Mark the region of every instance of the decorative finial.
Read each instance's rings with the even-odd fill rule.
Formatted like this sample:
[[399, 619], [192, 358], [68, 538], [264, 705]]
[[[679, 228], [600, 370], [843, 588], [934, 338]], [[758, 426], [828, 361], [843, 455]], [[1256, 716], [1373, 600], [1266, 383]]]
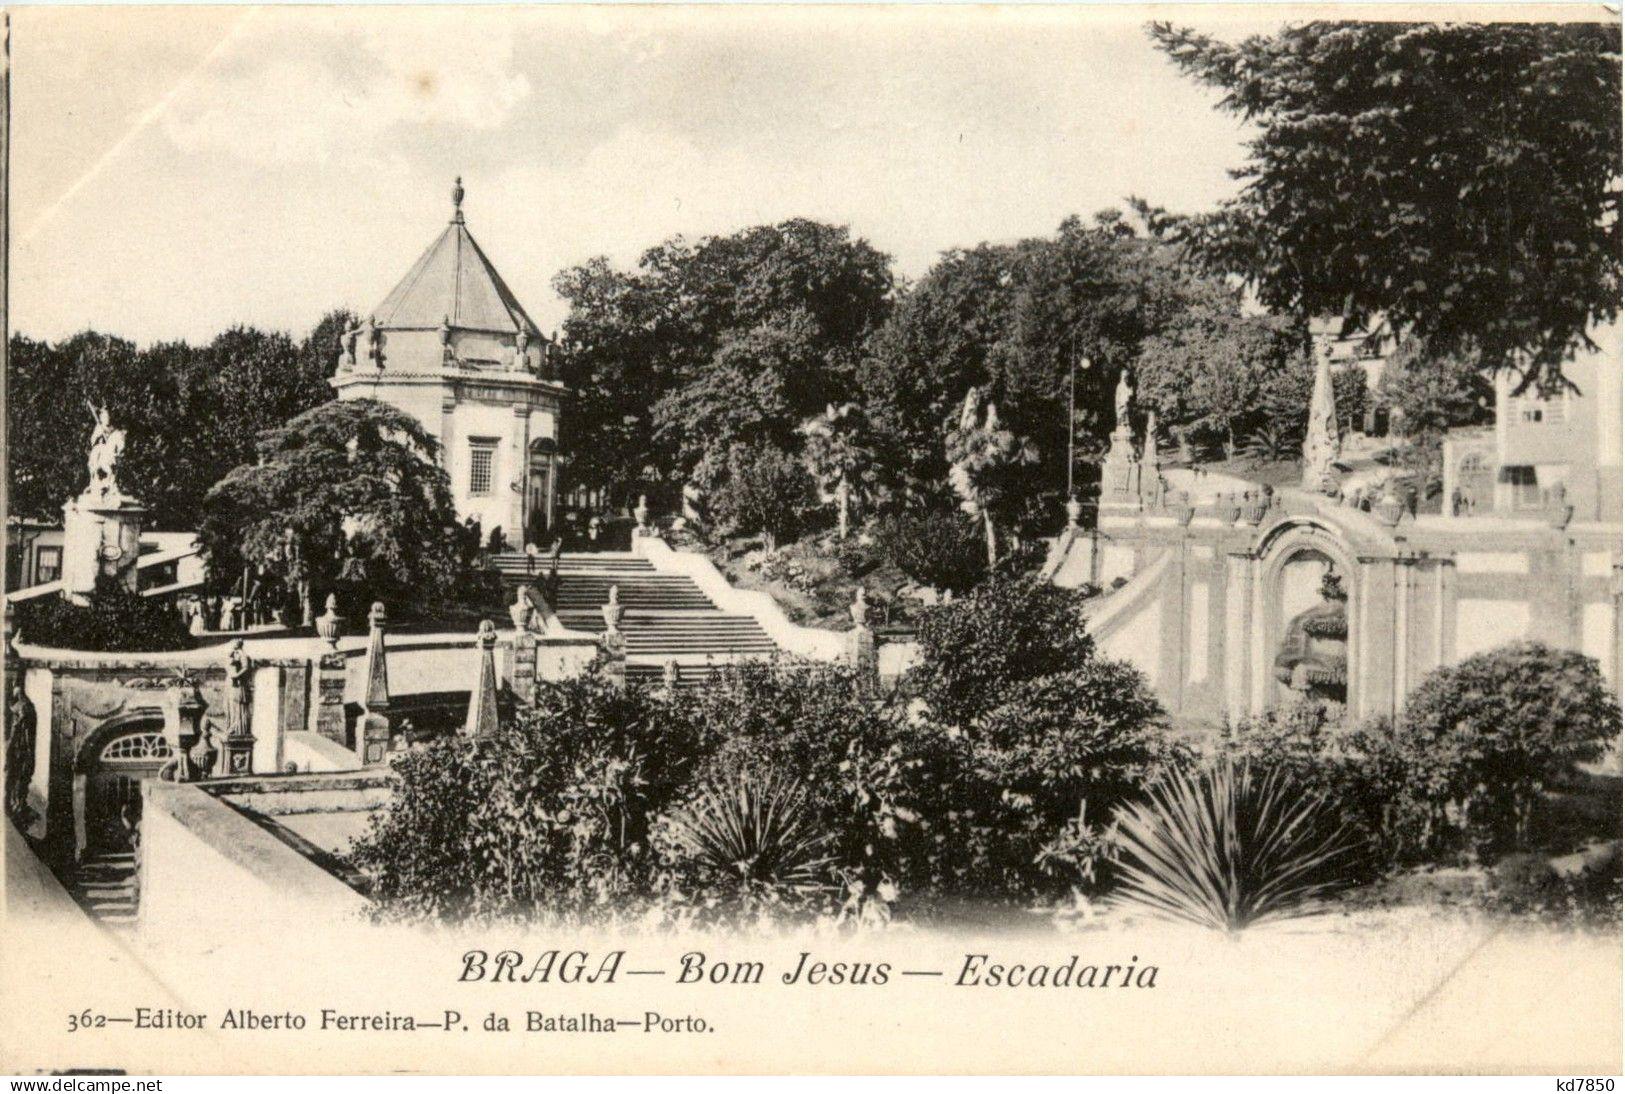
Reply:
[[460, 175], [455, 180], [454, 187], [452, 191], [452, 198], [454, 205], [453, 223], [463, 223], [463, 216], [461, 208], [464, 192]]

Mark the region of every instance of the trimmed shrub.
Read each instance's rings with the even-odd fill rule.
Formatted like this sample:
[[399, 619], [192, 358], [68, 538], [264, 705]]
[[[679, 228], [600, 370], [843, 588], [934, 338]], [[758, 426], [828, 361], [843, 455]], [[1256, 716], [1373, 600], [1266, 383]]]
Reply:
[[985, 545], [977, 526], [962, 515], [938, 511], [924, 514], [898, 514], [886, 517], [877, 523], [874, 534], [878, 547], [899, 571], [921, 585], [958, 594], [973, 588], [987, 575]]
[[1082, 594], [1026, 577], [996, 577], [981, 585], [968, 596], [924, 612], [919, 621], [920, 662], [911, 672], [911, 685], [927, 701], [935, 718], [950, 725], [963, 725], [1004, 703], [1008, 692], [1018, 684], [1085, 666], [1093, 655], [1093, 641], [1083, 630]]

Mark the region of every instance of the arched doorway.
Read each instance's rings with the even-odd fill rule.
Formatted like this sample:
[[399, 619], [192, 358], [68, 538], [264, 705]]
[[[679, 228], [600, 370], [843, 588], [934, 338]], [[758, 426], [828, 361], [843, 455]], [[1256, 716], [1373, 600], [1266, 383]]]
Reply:
[[84, 848], [87, 855], [130, 850], [133, 830], [139, 824], [142, 801], [142, 781], [155, 777], [175, 755], [165, 735], [161, 716], [134, 719], [97, 733], [87, 742], [80, 769], [84, 780]]
[[526, 483], [526, 518], [525, 541], [541, 547], [548, 546], [548, 533], [553, 523], [553, 486], [555, 475], [556, 441], [545, 437], [536, 440], [530, 445]]

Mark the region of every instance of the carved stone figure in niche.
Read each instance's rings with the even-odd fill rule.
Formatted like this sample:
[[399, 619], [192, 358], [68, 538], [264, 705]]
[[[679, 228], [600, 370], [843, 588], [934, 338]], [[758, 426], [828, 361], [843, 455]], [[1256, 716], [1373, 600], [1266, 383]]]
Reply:
[[1340, 576], [1328, 569], [1321, 584], [1321, 602], [1300, 613], [1289, 622], [1275, 664], [1275, 677], [1306, 699], [1343, 704], [1347, 697], [1348, 628], [1347, 613], [1347, 596]]

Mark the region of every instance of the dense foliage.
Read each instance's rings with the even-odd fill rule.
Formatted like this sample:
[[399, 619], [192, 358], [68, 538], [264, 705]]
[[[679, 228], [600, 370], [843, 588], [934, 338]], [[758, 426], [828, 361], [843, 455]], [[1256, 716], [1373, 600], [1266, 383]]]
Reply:
[[15, 516], [59, 521], [62, 504], [86, 487], [85, 449], [91, 426], [87, 402], [111, 408], [114, 423], [127, 431], [130, 440], [120, 470], [121, 487], [150, 507], [150, 527], [186, 531], [197, 526], [208, 489], [234, 467], [253, 460], [258, 435], [333, 397], [326, 380], [336, 359], [339, 331], [353, 320], [345, 311], [327, 315], [303, 341], [242, 326], [226, 331], [205, 346], [163, 342], [140, 350], [128, 341], [88, 331], [55, 344], [13, 335], [6, 381], [10, 513]]
[[1308, 789], [1331, 796], [1391, 862], [1438, 861], [1533, 847], [1532, 831], [1547, 792], [1573, 778], [1575, 764], [1597, 758], [1605, 741], [1619, 732], [1620, 708], [1591, 657], [1522, 641], [1480, 654], [1431, 673], [1412, 693], [1398, 719], [1378, 718], [1349, 727], [1338, 726], [1319, 705], [1292, 707], [1230, 726], [1224, 742], [1226, 752], [1241, 759], [1281, 767]]
[[1621, 33], [1617, 23], [1439, 24], [1313, 22], [1229, 44], [1188, 29], [1153, 23], [1152, 40], [1185, 72], [1223, 92], [1220, 108], [1253, 122], [1241, 192], [1216, 212], [1185, 222], [1184, 235], [1214, 268], [1246, 276], [1265, 305], [1280, 314], [1346, 316], [1362, 322], [1378, 312], [1420, 340], [1432, 355], [1469, 350], [1490, 369], [1524, 361], [1551, 379], [1591, 325], [1617, 315], [1621, 291]]
[[1147, 340], [1179, 323], [1189, 308], [1236, 311], [1240, 298], [1220, 281], [1195, 277], [1182, 266], [1176, 248], [1141, 233], [1114, 211], [1106, 211], [1089, 223], [1069, 217], [1052, 237], [949, 251], [901, 297], [892, 318], [875, 336], [860, 373], [864, 405], [876, 432], [881, 477], [892, 487], [917, 496], [940, 495], [957, 452], [946, 449], [944, 441], [959, 419], [969, 389], [996, 406], [999, 423], [1028, 458], [998, 504], [1017, 532], [1028, 532], [1029, 515], [1043, 513], [1047, 531], [1066, 489], [1067, 409], [1076, 364], [1086, 357], [1091, 365], [1076, 369], [1076, 444], [1081, 461], [1096, 460], [1104, 453], [1112, 422], [1112, 397], [1121, 369], [1135, 365]]
[[1598, 758], [1604, 741], [1620, 733], [1620, 705], [1603, 680], [1596, 660], [1579, 653], [1524, 641], [1477, 655], [1431, 673], [1409, 697], [1388, 744], [1396, 753], [1394, 766], [1403, 772], [1405, 795], [1427, 804], [1437, 825], [1455, 825], [1474, 844], [1496, 848], [1528, 848], [1534, 816], [1544, 789], [1574, 770], [1574, 764]]
[[1019, 685], [1086, 667], [1095, 656], [1094, 646], [1083, 625], [1083, 596], [1079, 592], [1029, 578], [999, 577], [979, 586], [968, 595], [926, 613], [919, 622], [920, 659], [910, 678], [911, 686], [924, 698], [935, 718], [947, 724], [964, 725], [1003, 704]]
[[[730, 667], [704, 687], [671, 691], [615, 688], [596, 676], [544, 685], [535, 710], [521, 709], [491, 739], [442, 741], [397, 763], [400, 789], [354, 854], [389, 914], [438, 918], [572, 917], [652, 913], [665, 920], [706, 921], [782, 913], [882, 919], [901, 903], [928, 916], [931, 898], [954, 893], [998, 900], [1056, 897], [1090, 878], [1107, 851], [1097, 827], [1079, 823], [1083, 802], [1099, 818], [1175, 754], [1164, 736], [1161, 711], [1133, 669], [1095, 656], [1086, 641], [1061, 644], [1070, 657], [1025, 669], [1017, 664], [1029, 638], [1006, 650], [988, 629], [977, 649], [1004, 665], [996, 701], [964, 723], [947, 723], [893, 691], [877, 694], [844, 669], [752, 663]], [[956, 617], [1011, 607], [986, 599], [942, 609]], [[925, 679], [942, 677], [948, 665], [922, 669]]]
[[430, 601], [448, 591], [459, 575], [462, 537], [455, 518], [446, 472], [436, 463], [439, 443], [413, 415], [375, 400], [357, 399], [326, 403], [260, 435], [257, 461], [238, 466], [210, 490], [199, 536], [206, 557], [216, 572], [234, 573], [247, 564], [277, 578], [301, 603], [308, 620], [317, 590], [331, 592], [343, 585], [366, 589], [369, 596], [398, 603]]
[[961, 514], [930, 510], [923, 512], [902, 512], [885, 517], [876, 523], [873, 534], [879, 548], [898, 570], [914, 581], [933, 589], [961, 594], [976, 585], [986, 574], [984, 544], [973, 523]]
[[194, 643], [184, 621], [167, 600], [148, 599], [128, 590], [120, 583], [100, 579], [86, 606], [79, 605], [61, 596], [47, 595], [8, 606], [20, 641], [50, 647], [107, 652], [156, 651], [190, 648]]
[[729, 452], [726, 478], [713, 499], [713, 510], [722, 531], [731, 534], [760, 534], [768, 551], [774, 550], [779, 540], [793, 536], [815, 506], [814, 481], [804, 465], [794, 457], [777, 448], [764, 445], [749, 448], [736, 447]]
[[600, 258], [559, 273], [554, 287], [572, 306], [561, 331], [567, 352], [565, 380], [575, 396], [561, 437], [575, 481], [636, 495], [639, 484], [693, 483], [707, 491], [727, 478], [731, 447], [767, 445], [792, 454], [800, 452], [799, 424], [849, 395], [860, 348], [891, 308], [892, 278], [888, 258], [843, 228], [797, 219], [694, 241], [676, 237], [644, 253], [636, 271], [621, 271]]

